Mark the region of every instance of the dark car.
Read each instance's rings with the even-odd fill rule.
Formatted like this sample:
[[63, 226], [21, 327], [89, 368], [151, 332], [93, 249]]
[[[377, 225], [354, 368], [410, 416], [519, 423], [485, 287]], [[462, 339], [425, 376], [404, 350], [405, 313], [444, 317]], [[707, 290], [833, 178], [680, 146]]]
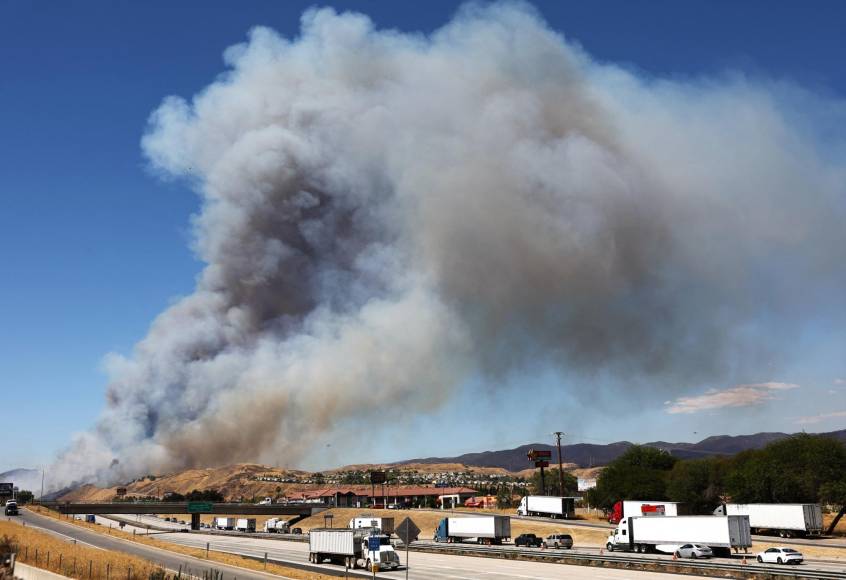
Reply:
[[8, 500], [5, 505], [5, 516], [15, 516], [19, 515], [18, 507], [16, 502], [12, 500]]
[[548, 536], [543, 542], [543, 548], [562, 548], [571, 549], [573, 546], [573, 539], [571, 535], [567, 534], [553, 534]]
[[515, 537], [514, 544], [519, 547], [521, 546], [526, 547], [540, 547], [542, 543], [542, 539], [531, 533], [525, 533]]
[[295, 535], [299, 535], [303, 533], [301, 528], [297, 527], [296, 527], [291, 530], [291, 533]]

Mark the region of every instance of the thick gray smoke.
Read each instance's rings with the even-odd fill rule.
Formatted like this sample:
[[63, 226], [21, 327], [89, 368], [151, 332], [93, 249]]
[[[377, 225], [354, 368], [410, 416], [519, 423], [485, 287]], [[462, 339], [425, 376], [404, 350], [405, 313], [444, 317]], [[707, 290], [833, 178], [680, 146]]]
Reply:
[[844, 120], [842, 103], [821, 99], [786, 84], [754, 82], [738, 77], [678, 81], [646, 80], [615, 66], [599, 64], [553, 31], [526, 5], [501, 4], [467, 8], [431, 37], [376, 30], [366, 16], [316, 9], [303, 15], [301, 36], [291, 41], [266, 28], [253, 29], [247, 42], [225, 51], [227, 71], [189, 102], [169, 96], [151, 117], [142, 149], [158, 172], [190, 180], [203, 200], [194, 224], [197, 254], [207, 264], [193, 292], [160, 315], [130, 357], [111, 356], [107, 407], [97, 429], [79, 438], [54, 469], [60, 478], [103, 477], [252, 460], [295, 465], [320, 435], [391, 411], [433, 412], [472, 379], [497, 381], [537, 366], [682, 388], [735, 367], [802, 315], [843, 304], [832, 290], [843, 283], [845, 153], [840, 135], [831, 136], [831, 119]]

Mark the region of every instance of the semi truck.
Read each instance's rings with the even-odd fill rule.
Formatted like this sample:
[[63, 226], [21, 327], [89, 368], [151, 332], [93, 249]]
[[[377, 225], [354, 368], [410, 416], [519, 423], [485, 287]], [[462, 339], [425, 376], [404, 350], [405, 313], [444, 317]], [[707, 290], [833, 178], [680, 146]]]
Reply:
[[233, 530], [237, 524], [236, 518], [226, 517], [215, 517], [213, 523], [213, 528], [220, 530]]
[[381, 531], [381, 533], [386, 534], [390, 536], [394, 531], [394, 517], [382, 517], [360, 516], [352, 518], [349, 522], [348, 527], [352, 529], [369, 528], [375, 528]]
[[271, 518], [266, 520], [264, 524], [264, 532], [269, 533], [288, 533], [289, 529], [289, 525], [287, 521], [276, 518]]
[[753, 533], [765, 533], [776, 534], [784, 538], [796, 536], [819, 535], [823, 532], [823, 521], [821, 508], [819, 504], [724, 504], [714, 511], [714, 515], [744, 515], [748, 516]]
[[327, 560], [354, 569], [360, 567], [370, 570], [373, 565], [378, 565], [379, 569], [394, 569], [400, 566], [400, 560], [391, 543], [388, 535], [378, 533], [370, 529], [328, 528], [320, 528], [309, 531], [309, 561], [313, 563], [321, 563]]
[[437, 542], [445, 542], [452, 543], [474, 538], [481, 544], [500, 544], [504, 541], [508, 541], [511, 537], [510, 516], [474, 516], [472, 517], [449, 517], [441, 519], [434, 533], [433, 539]]
[[625, 500], [615, 502], [608, 518], [608, 523], [617, 524], [625, 517], [630, 516], [672, 516], [685, 515], [679, 502], [636, 500]]
[[250, 533], [254, 533], [256, 530], [256, 518], [239, 518], [236, 523], [235, 530], [238, 531]]
[[573, 518], [575, 515], [575, 504], [576, 498], [572, 497], [544, 496], [524, 496], [517, 509], [518, 516], [535, 516], [555, 518]]
[[751, 546], [751, 532], [748, 516], [712, 516], [669, 516], [661, 517], [639, 516], [628, 516], [622, 519], [614, 530], [608, 537], [606, 547], [608, 551], [631, 551], [641, 553], [657, 551], [674, 554], [680, 546], [688, 543], [705, 545], [711, 548], [715, 555], [730, 556], [732, 549], [747, 551]]

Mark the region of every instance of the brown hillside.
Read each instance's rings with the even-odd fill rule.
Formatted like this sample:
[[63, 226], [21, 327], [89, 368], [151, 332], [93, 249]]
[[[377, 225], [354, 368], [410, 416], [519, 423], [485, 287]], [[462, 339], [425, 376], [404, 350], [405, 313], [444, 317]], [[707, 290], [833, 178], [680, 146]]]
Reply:
[[[255, 464], [239, 464], [225, 467], [201, 469], [191, 469], [171, 474], [159, 476], [149, 476], [125, 485], [128, 496], [153, 496], [160, 497], [168, 492], [186, 494], [195, 489], [202, 490], [215, 489], [221, 492], [228, 501], [278, 495], [277, 488], [283, 493], [296, 485], [288, 483], [258, 481], [254, 478], [261, 476], [269, 476], [282, 478], [303, 476], [308, 472], [286, 470]], [[64, 501], [107, 501], [114, 498], [117, 486], [102, 489], [92, 485], [85, 485], [64, 495], [60, 499]]]

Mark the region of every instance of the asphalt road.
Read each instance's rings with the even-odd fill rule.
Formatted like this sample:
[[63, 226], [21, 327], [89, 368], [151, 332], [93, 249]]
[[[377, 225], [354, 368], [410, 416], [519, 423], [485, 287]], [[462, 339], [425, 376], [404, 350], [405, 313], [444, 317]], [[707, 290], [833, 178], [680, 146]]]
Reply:
[[[307, 549], [304, 542], [285, 542], [278, 539], [269, 539], [253, 536], [227, 536], [199, 534], [163, 534], [163, 539], [187, 545], [203, 547], [207, 541], [213, 547], [225, 551], [263, 557], [266, 550], [271, 558], [275, 557], [289, 561], [298, 561], [298, 552], [304, 560]], [[817, 558], [808, 558], [803, 569], [842, 572], [846, 578], [846, 560], [829, 560]], [[571, 551], [563, 550], [561, 554], [568, 554], [573, 552], [598, 555], [600, 547], [582, 546]], [[664, 554], [653, 554], [641, 556], [630, 554], [630, 556], [671, 561], [672, 556]], [[154, 524], [161, 521], [151, 516], [140, 516], [139, 520], [142, 526], [146, 523]], [[429, 554], [411, 553], [412, 562], [419, 557]], [[492, 548], [508, 550], [514, 546], [506, 545]], [[437, 555], [451, 560], [460, 556]], [[418, 543], [435, 544], [429, 540], [423, 540]], [[747, 561], [754, 561], [754, 556], [751, 552]], [[405, 553], [401, 551], [401, 560], [405, 562]], [[777, 570], [778, 564], [766, 565]], [[741, 556], [734, 557], [736, 563], [740, 562]], [[537, 563], [544, 566], [559, 565], [555, 564]], [[103, 519], [104, 525], [109, 525], [109, 520]], [[299, 549], [285, 545], [299, 545]], [[765, 537], [772, 543], [773, 538]], [[547, 550], [548, 553], [556, 550]]]
[[218, 570], [222, 575], [222, 580], [267, 580], [279, 577], [270, 574], [228, 566], [218, 563], [211, 564], [204, 560], [94, 532], [78, 526], [36, 514], [23, 509], [19, 518], [13, 518], [12, 521], [26, 522], [26, 525], [41, 529], [68, 540], [74, 539], [83, 544], [98, 548], [131, 554], [158, 563], [167, 569], [175, 571], [181, 568], [183, 572], [195, 576], [202, 577], [203, 573]]
[[[410, 552], [409, 578], [415, 580], [473, 580], [481, 578], [488, 580], [533, 579], [543, 580], [572, 579], [620, 580], [634, 578], [645, 580], [678, 578], [670, 574], [607, 569], [546, 563]], [[204, 560], [167, 551], [90, 531], [75, 525], [24, 511], [20, 519], [27, 523], [100, 548], [130, 553], [162, 564], [167, 568], [175, 570], [181, 565], [195, 575], [202, 575], [203, 571], [213, 568], [224, 573], [223, 580], [266, 580], [275, 576], [219, 564], [210, 565]], [[155, 533], [154, 538], [183, 545], [204, 548], [208, 541], [214, 550], [263, 558], [266, 551], [270, 560], [303, 564], [307, 562], [308, 543], [255, 538], [178, 533]], [[379, 577], [400, 580], [405, 578], [405, 569], [379, 573]], [[325, 565], [324, 570], [336, 572], [340, 570], [339, 566]], [[400, 552], [401, 562], [406, 563], [405, 552]], [[132, 527], [127, 525], [125, 529], [131, 531]]]

